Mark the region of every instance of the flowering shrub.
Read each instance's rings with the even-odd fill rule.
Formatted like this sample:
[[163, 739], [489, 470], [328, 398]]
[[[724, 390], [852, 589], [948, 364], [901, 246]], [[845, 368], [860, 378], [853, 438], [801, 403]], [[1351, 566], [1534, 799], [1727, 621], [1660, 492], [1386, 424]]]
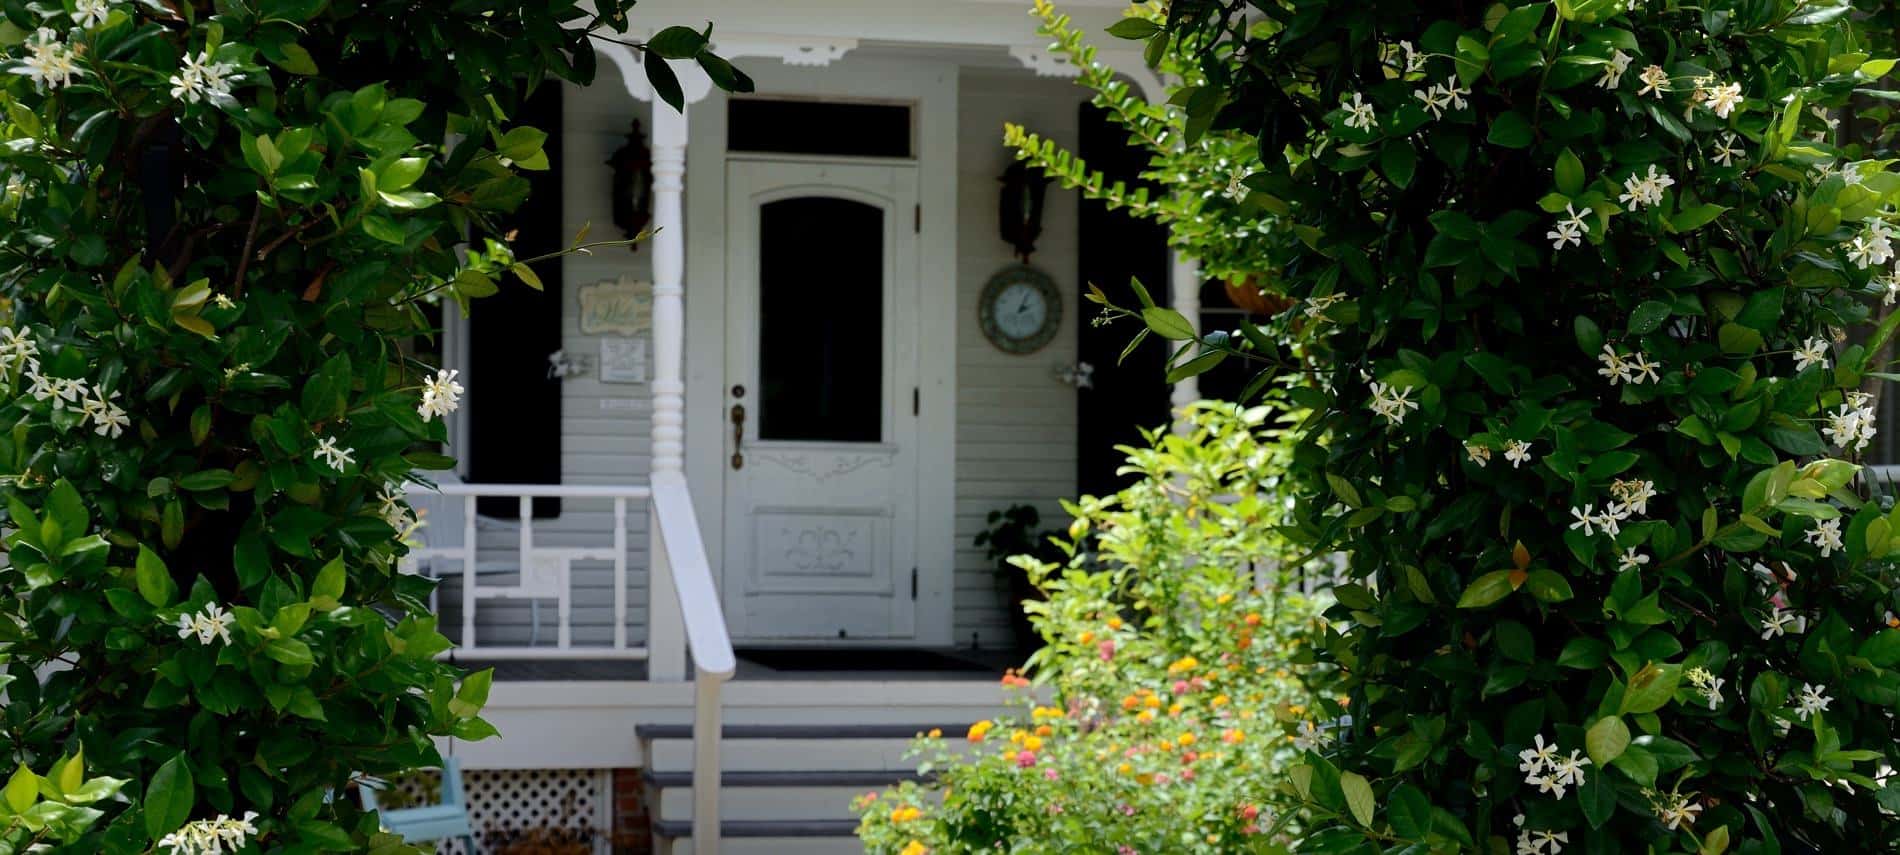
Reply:
[[[597, 16], [568, 1], [154, 3], [68, 0], [4, 4], [0, 40], [0, 293], [7, 305], [0, 343], [0, 489], [10, 521], [0, 646], [8, 677], [0, 745], [23, 765], [5, 789], [1, 847], [56, 843], [81, 852], [392, 851], [400, 844], [340, 794], [351, 780], [435, 762], [434, 736], [480, 739], [494, 732], [479, 716], [490, 675], [463, 676], [434, 658], [449, 647], [426, 608], [427, 581], [394, 572], [412, 516], [398, 496], [404, 484], [453, 462], [437, 452], [462, 391], [455, 376], [403, 356], [403, 340], [432, 332], [420, 303], [441, 296], [462, 304], [495, 291], [505, 274], [539, 287], [532, 270], [491, 237], [528, 190], [518, 171], [545, 168], [544, 132], [507, 123], [530, 82], [591, 77], [595, 30], [625, 30], [629, 0], [596, 3]], [[692, 30], [659, 33], [648, 50], [656, 91], [677, 101], [678, 84], [659, 56], [698, 59], [718, 83], [745, 85]]]
[[1267, 804], [1297, 746], [1318, 744], [1326, 736], [1310, 722], [1311, 650], [1318, 605], [1289, 590], [1296, 558], [1272, 529], [1287, 513], [1280, 481], [1264, 474], [1286, 465], [1286, 450], [1266, 426], [1264, 407], [1237, 414], [1232, 405], [1207, 403], [1193, 411], [1190, 436], [1162, 435], [1128, 459], [1142, 479], [1116, 495], [1074, 502], [1066, 566], [1018, 558], [1049, 593], [1048, 601], [1027, 605], [1047, 644], [1029, 660], [1039, 688], [1013, 672], [1003, 682], [1022, 691], [1023, 715], [977, 722], [964, 734], [930, 733], [918, 743], [931, 784], [908, 784], [860, 799], [861, 837], [873, 852], [1008, 850], [1057, 851], [1059, 842], [1088, 841], [1096, 852], [1226, 852], [1270, 849], [1279, 838]]
[[[1889, 780], [1900, 753], [1900, 631], [1894, 628], [1898, 510], [1855, 475], [1879, 429], [1863, 380], [1889, 369], [1874, 359], [1900, 322], [1892, 315], [1856, 341], [1846, 335], [1895, 292], [1896, 173], [1879, 153], [1833, 140], [1834, 113], [1896, 65], [1871, 54], [1847, 3], [1792, 0], [1489, 3], [1174, 2], [1167, 20], [1121, 30], [1199, 53], [1209, 87], [1183, 103], [1209, 126], [1255, 133], [1262, 158], [1243, 184], [1273, 201], [1302, 241], [1281, 259], [1299, 308], [1265, 326], [1200, 337], [1183, 360], [1253, 359], [1312, 414], [1292, 453], [1298, 508], [1286, 535], [1313, 549], [1346, 551], [1355, 583], [1338, 585], [1320, 660], [1337, 664], [1353, 704], [1339, 743], [1292, 766], [1282, 796], [1311, 815], [1299, 851], [1726, 852], [1892, 850], [1900, 846], [1900, 791]], [[1136, 313], [1156, 335], [1195, 339], [1184, 319], [1145, 302]], [[1321, 696], [1322, 718], [1348, 710]]]

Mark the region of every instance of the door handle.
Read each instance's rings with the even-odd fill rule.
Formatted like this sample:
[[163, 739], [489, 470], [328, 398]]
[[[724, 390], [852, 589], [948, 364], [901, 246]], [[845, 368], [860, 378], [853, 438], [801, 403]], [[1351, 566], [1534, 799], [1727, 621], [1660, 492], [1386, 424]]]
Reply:
[[[741, 470], [744, 465], [744, 457], [742, 450], [746, 409], [743, 404], [735, 403], [730, 410], [730, 420], [733, 426], [734, 449], [731, 459], [731, 467], [735, 470]], [[744, 386], [733, 386], [733, 394], [737, 397], [743, 397], [744, 391]]]

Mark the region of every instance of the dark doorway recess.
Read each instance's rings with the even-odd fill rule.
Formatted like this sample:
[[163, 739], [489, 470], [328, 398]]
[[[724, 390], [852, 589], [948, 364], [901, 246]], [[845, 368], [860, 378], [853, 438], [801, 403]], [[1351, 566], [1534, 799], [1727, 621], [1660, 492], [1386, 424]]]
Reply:
[[[535, 290], [510, 277], [495, 295], [474, 301], [469, 321], [470, 342], [467, 372], [469, 427], [468, 476], [475, 483], [559, 483], [561, 479], [561, 382], [549, 376], [547, 356], [561, 349], [561, 304], [562, 262], [559, 256], [534, 266], [547, 290]], [[506, 224], [517, 233], [512, 245], [517, 258], [528, 258], [564, 248], [561, 150], [562, 86], [552, 80], [538, 88], [524, 105], [518, 122], [547, 131], [548, 170], [523, 172], [532, 185], [530, 195]], [[519, 518], [519, 500], [505, 497], [479, 498], [478, 513], [503, 518]], [[559, 498], [536, 498], [532, 515], [540, 519], [560, 515]]]
[[[1083, 303], [1077, 314], [1080, 360], [1093, 365], [1093, 389], [1078, 390], [1077, 487], [1081, 494], [1104, 495], [1124, 487], [1131, 478], [1115, 474], [1127, 457], [1116, 445], [1142, 445], [1141, 429], [1160, 427], [1169, 421], [1169, 387], [1165, 384], [1162, 363], [1167, 353], [1159, 346], [1149, 342], [1119, 365], [1116, 361], [1138, 329], [1127, 321], [1095, 328], [1093, 304]], [[1131, 277], [1139, 278], [1158, 301], [1167, 299], [1168, 257], [1165, 228], [1122, 211], [1109, 211], [1103, 203], [1082, 199], [1079, 222], [1079, 278], [1084, 288], [1095, 283], [1121, 305], [1135, 302], [1128, 283]], [[1125, 129], [1111, 121], [1102, 109], [1086, 103], [1081, 105], [1078, 153], [1091, 167], [1105, 172], [1108, 181], [1123, 180], [1133, 186], [1150, 159], [1146, 151], [1130, 144]]]

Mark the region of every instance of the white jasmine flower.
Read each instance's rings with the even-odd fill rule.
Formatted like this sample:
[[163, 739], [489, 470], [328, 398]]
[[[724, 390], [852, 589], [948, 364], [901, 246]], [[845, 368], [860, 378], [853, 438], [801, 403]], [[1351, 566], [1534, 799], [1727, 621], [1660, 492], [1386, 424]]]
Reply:
[[60, 41], [58, 31], [42, 26], [25, 44], [27, 55], [13, 73], [26, 76], [34, 82], [36, 89], [45, 90], [57, 89], [69, 85], [74, 76], [85, 73], [77, 64], [77, 49]]
[[1616, 48], [1603, 69], [1603, 76], [1595, 83], [1599, 88], [1614, 89], [1619, 87], [1621, 78], [1627, 71], [1632, 62], [1633, 57]]
[[354, 463], [353, 448], [338, 448], [335, 437], [325, 437], [320, 440], [313, 454], [316, 459], [323, 461], [338, 472], [344, 472], [346, 464]]
[[172, 97], [190, 103], [210, 101], [215, 103], [230, 100], [232, 96], [230, 76], [236, 69], [231, 64], [214, 62], [206, 50], [194, 55], [187, 55], [179, 72], [169, 78]]
[[1531, 832], [1539, 844], [1548, 844], [1550, 855], [1557, 855], [1563, 851], [1563, 846], [1568, 844], [1568, 833], [1545, 830]]
[[1638, 570], [1651, 561], [1649, 556], [1641, 554], [1637, 547], [1629, 547], [1618, 559], [1618, 571]]
[[1423, 102], [1424, 108], [1434, 119], [1440, 119], [1449, 99], [1438, 84], [1433, 84], [1427, 88], [1413, 92], [1413, 96]]
[[226, 644], [231, 644], [230, 627], [235, 623], [235, 617], [216, 603], [207, 603], [199, 614], [181, 614], [178, 619], [178, 636], [182, 639], [195, 636], [201, 645], [209, 645], [214, 641], [221, 641]]
[[1628, 363], [1631, 370], [1631, 375], [1629, 382], [1633, 384], [1640, 384], [1646, 381], [1654, 383], [1660, 380], [1659, 369], [1661, 363], [1654, 363], [1649, 361], [1645, 353], [1639, 351], [1633, 355]]
[[424, 383], [418, 413], [425, 422], [439, 416], [446, 416], [453, 413], [459, 409], [460, 399], [465, 389], [455, 380], [460, 371], [454, 370], [438, 370], [434, 377]]
[[108, 16], [111, 10], [108, 0], [76, 0], [74, 10], [70, 15], [78, 26], [85, 28], [95, 27], [103, 23]]
[[224, 309], [231, 309], [236, 307], [236, 303], [226, 294], [220, 292], [213, 295], [212, 301], [217, 308]]
[[1669, 829], [1673, 831], [1683, 824], [1693, 825], [1697, 814], [1702, 810], [1701, 806], [1690, 802], [1687, 797], [1679, 794], [1670, 793], [1654, 805], [1658, 818]]
[[1702, 667], [1688, 669], [1685, 675], [1695, 689], [1704, 696], [1710, 711], [1716, 710], [1723, 700], [1721, 690], [1726, 681], [1722, 678], [1716, 677], [1713, 673]]
[[1593, 522], [1603, 533], [1613, 538], [1620, 535], [1620, 521], [1629, 518], [1629, 512], [1621, 504], [1609, 504], [1604, 512], [1594, 517]]
[[93, 388], [93, 396], [82, 402], [82, 411], [96, 424], [95, 433], [117, 439], [130, 423], [128, 414], [115, 402], [118, 397], [117, 390], [107, 394], [103, 389]]
[[1733, 111], [1742, 101], [1741, 87], [1739, 83], [1730, 83], [1700, 90], [1704, 95], [1708, 108], [1720, 118], [1727, 119]]
[[221, 814], [213, 819], [190, 822], [159, 840], [158, 847], [169, 850], [172, 855], [222, 855], [227, 852], [235, 853], [243, 849], [250, 838], [259, 832], [253, 824], [258, 815], [255, 811], [247, 811], [240, 820]]
[[1526, 783], [1536, 785], [1540, 794], [1553, 794], [1556, 799], [1562, 800], [1567, 793], [1567, 786], [1556, 774], [1546, 774], [1527, 778]]
[[1302, 312], [1309, 318], [1323, 318], [1325, 311], [1335, 304], [1346, 299], [1346, 295], [1341, 292], [1308, 298]]
[[1376, 118], [1372, 104], [1364, 102], [1361, 93], [1355, 92], [1349, 102], [1342, 102], [1342, 108], [1348, 113], [1342, 123], [1347, 127], [1363, 131], [1372, 131], [1376, 126]]
[[1805, 541], [1819, 549], [1821, 557], [1828, 557], [1835, 551], [1843, 548], [1839, 519], [1821, 520], [1815, 527], [1804, 534]]
[[1401, 55], [1403, 72], [1407, 74], [1421, 72], [1424, 68], [1426, 56], [1416, 50], [1410, 41], [1401, 40], [1397, 44], [1397, 48]]
[[1460, 86], [1455, 75], [1448, 75], [1442, 87], [1449, 107], [1455, 109], [1465, 109], [1468, 105], [1463, 97], [1471, 94], [1471, 90]]
[[1764, 641], [1791, 633], [1800, 634], [1805, 631], [1805, 618], [1776, 604], [1764, 622], [1761, 636]]
[[1574, 530], [1581, 528], [1585, 536], [1593, 536], [1601, 518], [1595, 511], [1594, 503], [1587, 503], [1580, 508], [1574, 507], [1569, 510], [1574, 520], [1567, 528]]
[[1581, 787], [1585, 782], [1585, 774], [1582, 768], [1592, 763], [1578, 751], [1573, 749], [1568, 756], [1555, 759], [1551, 765], [1553, 776], [1566, 786]]
[[1664, 92], [1669, 91], [1669, 79], [1666, 71], [1658, 65], [1651, 64], [1639, 73], [1639, 79], [1644, 85], [1639, 91], [1639, 96], [1653, 94], [1660, 100]]
[[1793, 352], [1793, 357], [1797, 371], [1804, 370], [1813, 365], [1818, 365], [1824, 369], [1828, 368], [1830, 363], [1828, 356], [1829, 352], [1829, 345], [1823, 338], [1813, 337], [1806, 340], [1801, 347]]
[[1249, 173], [1245, 168], [1236, 167], [1230, 172], [1228, 182], [1221, 194], [1224, 198], [1237, 203], [1243, 201], [1249, 192], [1243, 181], [1248, 177]]
[[1833, 699], [1826, 694], [1826, 686], [1804, 683], [1800, 696], [1797, 701], [1797, 714], [1799, 718], [1805, 720], [1814, 715], [1827, 710]]
[[1554, 224], [1554, 228], [1546, 233], [1546, 239], [1551, 240], [1553, 250], [1562, 250], [1567, 242], [1573, 246], [1580, 245], [1584, 232], [1576, 221], [1560, 220]]
[[1369, 387], [1373, 395], [1371, 407], [1374, 412], [1387, 420], [1390, 425], [1397, 426], [1402, 424], [1408, 410], [1416, 410], [1420, 407], [1416, 402], [1409, 400], [1412, 388], [1398, 389], [1373, 380]]
[[9, 370], [34, 360], [39, 354], [36, 342], [26, 334], [26, 330], [0, 326], [0, 364]]
[[1535, 734], [1534, 739], [1534, 747], [1527, 748], [1519, 752], [1520, 761], [1519, 770], [1527, 773], [1526, 783], [1530, 783], [1529, 776], [1539, 775], [1554, 764], [1559, 747], [1554, 742], [1547, 745], [1541, 734]]
[[1900, 272], [1891, 271], [1874, 276], [1869, 283], [1883, 293], [1883, 305], [1895, 305], [1896, 299], [1900, 299]]
[[1629, 374], [1629, 367], [1625, 361], [1624, 357], [1616, 352], [1611, 345], [1605, 344], [1597, 358], [1604, 365], [1596, 373], [1610, 380], [1613, 386], [1620, 380], [1627, 381]]
[[1505, 458], [1512, 463], [1514, 469], [1519, 468], [1523, 462], [1528, 462], [1531, 458], [1530, 450], [1531, 445], [1528, 441], [1513, 440], [1508, 443], [1505, 452]]
[[1876, 417], [1872, 404], [1872, 396], [1854, 391], [1835, 413], [1828, 414], [1828, 424], [1822, 431], [1829, 441], [1845, 450], [1863, 451], [1877, 434]]
[[1323, 749], [1332, 742], [1332, 737], [1311, 720], [1301, 721], [1300, 727], [1296, 733], [1291, 736], [1291, 741], [1296, 751], [1306, 751]]
[[1734, 133], [1724, 133], [1720, 141], [1716, 143], [1710, 155], [1712, 160], [1719, 165], [1726, 167], [1731, 166], [1736, 158], [1744, 157], [1745, 153], [1739, 146], [1739, 138]]
[[1480, 468], [1485, 468], [1492, 456], [1491, 448], [1478, 444], [1466, 443], [1465, 447], [1469, 459]]
[[1646, 501], [1657, 496], [1653, 481], [1638, 479], [1616, 479], [1610, 486], [1610, 493], [1630, 511], [1636, 513], [1647, 513]]
[[1625, 192], [1618, 196], [1618, 201], [1624, 204], [1627, 209], [1633, 211], [1646, 207], [1660, 204], [1663, 200], [1663, 192], [1676, 182], [1667, 173], [1659, 172], [1655, 164], [1650, 164], [1646, 175], [1640, 176], [1633, 174], [1624, 180]]

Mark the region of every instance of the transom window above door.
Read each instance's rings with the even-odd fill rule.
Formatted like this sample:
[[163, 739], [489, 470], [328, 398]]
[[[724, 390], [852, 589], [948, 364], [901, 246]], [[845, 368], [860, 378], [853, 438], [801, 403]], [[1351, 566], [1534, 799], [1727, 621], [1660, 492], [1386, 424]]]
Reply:
[[728, 149], [734, 152], [889, 158], [915, 158], [915, 128], [913, 104], [736, 97], [728, 101]]

